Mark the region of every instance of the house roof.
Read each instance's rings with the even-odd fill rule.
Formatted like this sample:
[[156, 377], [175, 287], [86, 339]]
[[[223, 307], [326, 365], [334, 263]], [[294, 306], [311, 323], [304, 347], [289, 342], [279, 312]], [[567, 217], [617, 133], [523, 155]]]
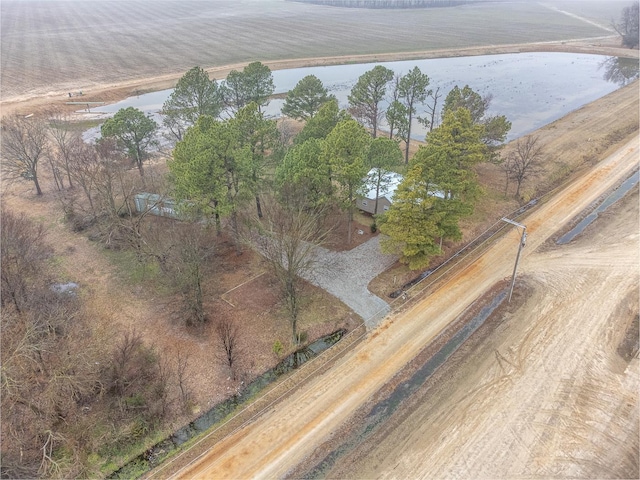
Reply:
[[[379, 192], [379, 198], [386, 198], [390, 203], [393, 202], [393, 197], [398, 186], [403, 180], [403, 175], [393, 172], [387, 174], [389, 180], [385, 185], [385, 189]], [[366, 187], [370, 187], [365, 192], [364, 198], [371, 200], [375, 200], [376, 196], [376, 188], [375, 183], [370, 181], [376, 173], [374, 168], [368, 171]], [[430, 190], [429, 195], [441, 198], [445, 198], [444, 192], [437, 190]]]
[[[386, 184], [386, 189], [378, 194], [380, 198], [387, 198], [391, 202], [396, 189], [403, 179], [403, 176], [394, 172], [387, 174], [390, 180]], [[368, 190], [364, 192], [366, 198], [371, 200], [375, 200], [376, 196], [376, 185], [368, 180], [367, 183]], [[371, 169], [367, 174], [367, 178], [370, 180], [375, 173], [375, 169]]]

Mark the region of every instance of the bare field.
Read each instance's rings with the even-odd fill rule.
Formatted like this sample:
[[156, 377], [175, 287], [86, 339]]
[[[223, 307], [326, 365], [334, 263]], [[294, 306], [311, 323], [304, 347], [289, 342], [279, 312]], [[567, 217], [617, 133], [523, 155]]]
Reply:
[[[265, 61], [300, 58], [421, 51], [476, 46], [565, 40], [611, 34], [599, 10], [580, 11], [578, 1], [573, 8], [579, 15], [569, 15], [564, 11], [536, 3], [489, 3], [450, 8], [406, 10], [374, 10], [325, 7], [278, 0], [244, 1], [218, 0], [214, 2], [183, 1], [179, 2], [138, 0], [122, 2], [96, 1], [31, 1], [3, 0], [0, 4], [1, 93], [3, 102], [14, 101], [36, 96], [99, 88], [130, 80], [164, 76], [177, 77], [196, 64], [206, 68], [258, 60]], [[603, 2], [613, 7], [618, 2]]]

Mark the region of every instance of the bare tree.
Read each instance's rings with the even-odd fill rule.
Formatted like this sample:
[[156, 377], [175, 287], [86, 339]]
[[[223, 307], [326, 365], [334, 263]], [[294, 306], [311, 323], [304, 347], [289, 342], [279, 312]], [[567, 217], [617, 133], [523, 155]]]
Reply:
[[45, 284], [46, 274], [46, 262], [52, 253], [52, 249], [45, 241], [45, 229], [42, 224], [33, 222], [23, 215], [16, 215], [2, 207], [0, 211], [0, 222], [2, 226], [0, 230], [1, 240], [0, 247], [1, 305], [5, 306], [11, 304], [20, 314], [34, 293], [35, 286]]
[[159, 405], [159, 413], [161, 417], [165, 417], [168, 411], [170, 404], [170, 400], [169, 396], [170, 390], [170, 384], [173, 382], [174, 372], [172, 368], [170, 357], [164, 352], [159, 352], [157, 355], [156, 372], [157, 381], [155, 384], [154, 393]]
[[4, 119], [1, 126], [2, 136], [1, 148], [2, 158], [2, 170], [6, 179], [11, 180], [27, 179], [34, 183], [37, 195], [43, 195], [38, 176], [38, 169], [40, 161], [47, 153], [48, 144], [47, 125], [42, 118], [30, 116], [26, 117], [15, 114]]
[[177, 384], [180, 392], [180, 396], [183, 407], [186, 409], [190, 401], [191, 394], [190, 393], [189, 382], [188, 367], [189, 355], [184, 353], [182, 350], [178, 350], [175, 356], [175, 369]]
[[441, 87], [439, 85], [435, 90], [431, 90], [428, 96], [431, 100], [431, 103], [426, 104], [427, 117], [418, 117], [418, 121], [427, 128], [430, 133], [437, 125], [437, 111], [439, 100], [442, 96], [442, 94], [440, 91]]
[[265, 209], [265, 214], [262, 222], [256, 221], [258, 235], [256, 239], [260, 251], [266, 259], [278, 281], [282, 295], [285, 301], [292, 329], [292, 337], [294, 344], [298, 344], [300, 339], [297, 329], [297, 325], [303, 291], [305, 283], [302, 277], [311, 275], [316, 266], [315, 248], [324, 242], [329, 232], [320, 220], [325, 217], [321, 211], [310, 211], [298, 206], [288, 208], [271, 201], [269, 207]]
[[69, 167], [71, 182], [80, 187], [81, 191], [76, 190], [59, 197], [62, 203], [63, 210], [68, 221], [72, 222], [74, 230], [79, 231], [84, 229], [95, 222], [98, 215], [98, 209], [96, 204], [95, 191], [102, 165], [97, 149], [92, 145], [79, 143], [69, 161]]
[[539, 144], [539, 136], [527, 136], [517, 140], [514, 151], [509, 154], [503, 166], [505, 170], [507, 181], [510, 179], [515, 181], [517, 185], [515, 196], [519, 197], [521, 187], [524, 181], [540, 172], [542, 167], [541, 162], [543, 158], [543, 146]]
[[54, 160], [54, 164], [65, 174], [70, 188], [74, 186], [73, 180], [74, 168], [74, 156], [78, 154], [78, 150], [82, 148], [83, 142], [80, 133], [71, 128], [71, 120], [70, 115], [67, 111], [59, 109], [48, 111], [49, 123], [49, 132], [52, 139], [53, 146], [51, 156]]
[[219, 345], [222, 347], [220, 355], [218, 357], [223, 364], [229, 368], [233, 380], [235, 381], [237, 377], [237, 372], [242, 351], [240, 345], [240, 329], [238, 324], [231, 318], [222, 316], [216, 319], [214, 329], [219, 341]]
[[189, 223], [166, 219], [155, 218], [148, 222], [147, 228], [141, 233], [148, 249], [147, 254], [157, 261], [167, 287], [178, 295], [178, 300], [174, 303], [175, 313], [184, 320], [187, 326], [201, 326], [207, 319], [204, 303], [205, 295], [205, 287], [204, 282], [211, 270], [210, 260], [216, 252], [215, 235], [212, 229], [197, 222]]
[[134, 330], [129, 330], [124, 333], [117, 343], [109, 359], [108, 378], [108, 387], [107, 391], [115, 406], [116, 411], [124, 418], [133, 416], [142, 420], [144, 425], [157, 416], [165, 415], [167, 407], [168, 381], [171, 374], [168, 358], [159, 355], [153, 346], [147, 346], [138, 332]]
[[612, 26], [621, 37], [623, 45], [629, 48], [637, 48], [640, 41], [639, 34], [639, 27], [640, 23], [639, 18], [640, 6], [639, 2], [636, 0], [629, 6], [623, 8], [621, 15], [620, 22], [611, 21]]
[[[75, 477], [74, 470], [77, 466], [74, 441], [67, 434], [78, 422], [81, 404], [85, 398], [96, 398], [100, 393], [100, 352], [102, 344], [94, 341], [91, 329], [82, 314], [82, 304], [78, 296], [52, 290], [41, 271], [35, 276], [25, 270], [25, 279], [29, 288], [18, 309], [16, 304], [3, 298], [2, 311], [2, 334], [0, 340], [1, 369], [0, 374], [2, 393], [0, 398], [2, 409], [0, 420], [3, 433], [3, 476], [27, 478], [39, 475], [50, 476]], [[16, 227], [4, 215], [2, 248], [9, 242], [13, 247], [18, 239], [25, 239], [23, 231], [15, 238]], [[3, 250], [2, 266], [4, 270], [7, 250]], [[60, 448], [70, 453], [61, 457]], [[31, 253], [27, 252], [27, 257], [32, 259]], [[49, 250], [45, 245], [41, 250]]]

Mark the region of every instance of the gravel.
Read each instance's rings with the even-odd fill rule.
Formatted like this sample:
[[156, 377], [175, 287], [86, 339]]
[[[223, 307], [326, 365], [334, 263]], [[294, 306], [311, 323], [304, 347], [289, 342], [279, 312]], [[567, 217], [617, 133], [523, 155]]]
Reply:
[[380, 248], [380, 234], [351, 250], [342, 252], [331, 251], [318, 246], [315, 253], [318, 266], [313, 273], [305, 276], [307, 280], [337, 297], [364, 319], [367, 330], [375, 327], [378, 323], [390, 310], [389, 304], [379, 297], [371, 293], [367, 287], [371, 280], [388, 268], [397, 260], [398, 256], [382, 254]]

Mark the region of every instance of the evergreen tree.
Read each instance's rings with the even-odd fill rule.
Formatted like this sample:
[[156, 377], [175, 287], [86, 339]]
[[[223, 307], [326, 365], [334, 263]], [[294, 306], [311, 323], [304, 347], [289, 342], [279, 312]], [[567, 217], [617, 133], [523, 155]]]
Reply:
[[253, 62], [248, 65], [240, 72], [233, 70], [229, 73], [222, 87], [222, 92], [225, 103], [231, 110], [236, 111], [240, 110], [251, 102], [255, 102], [260, 110], [269, 103], [269, 99], [274, 92], [275, 88], [271, 71], [268, 67], [260, 62]]
[[338, 123], [341, 120], [348, 118], [348, 114], [340, 110], [336, 99], [332, 99], [320, 107], [316, 115], [309, 119], [302, 130], [294, 139], [294, 144], [300, 144], [306, 142], [309, 138], [325, 139]]
[[220, 217], [230, 215], [236, 246], [239, 250], [239, 235], [237, 217], [237, 210], [245, 195], [247, 172], [251, 157], [251, 149], [240, 144], [238, 130], [231, 121], [217, 121], [207, 116], [202, 116], [193, 128], [188, 130], [183, 140], [176, 145], [173, 154], [173, 158], [168, 164], [175, 197], [186, 209], [188, 205], [193, 205], [197, 210], [214, 215], [218, 232], [221, 226]]
[[375, 189], [375, 198], [374, 215], [378, 215], [378, 199], [380, 195], [388, 192], [392, 178], [393, 169], [399, 167], [402, 161], [402, 153], [397, 143], [393, 140], [386, 138], [380, 137], [374, 139], [371, 143], [369, 150], [368, 161], [369, 173], [367, 179], [367, 187], [371, 189]]
[[324, 140], [312, 138], [301, 144], [293, 146], [287, 153], [283, 161], [277, 166], [275, 174], [276, 178], [276, 186], [279, 198], [286, 205], [294, 205], [300, 208], [315, 209], [327, 205], [330, 201], [332, 193], [332, 187], [330, 175], [330, 165], [323, 154]]
[[335, 99], [334, 95], [329, 95], [327, 90], [319, 79], [313, 75], [309, 75], [301, 79], [292, 90], [288, 92], [286, 99], [282, 108], [282, 114], [294, 119], [307, 120], [311, 118], [317, 113], [321, 106], [330, 100]]
[[164, 104], [162, 110], [164, 117], [163, 123], [169, 130], [172, 136], [177, 140], [181, 140], [187, 128], [195, 124], [198, 118], [203, 115], [208, 115], [214, 118], [218, 117], [223, 108], [222, 93], [215, 80], [210, 80], [207, 72], [203, 69], [196, 66], [185, 73], [178, 82], [174, 90]]
[[401, 261], [408, 264], [412, 270], [428, 266], [430, 259], [441, 252], [442, 239], [460, 240], [459, 219], [472, 214], [475, 202], [481, 191], [473, 166], [485, 159], [487, 146], [481, 140], [482, 127], [474, 124], [469, 111], [461, 107], [454, 112], [447, 112], [441, 125], [427, 136], [427, 145], [421, 147], [413, 158], [406, 176], [396, 191], [393, 204], [381, 220], [380, 230], [389, 237], [381, 243], [384, 252], [401, 253]]
[[371, 129], [371, 134], [374, 139], [377, 135], [378, 123], [382, 114], [379, 108], [379, 104], [385, 97], [387, 85], [393, 78], [393, 71], [383, 66], [379, 65], [364, 73], [358, 80], [352, 89], [348, 97], [350, 108], [352, 115], [366, 126]]
[[417, 105], [424, 103], [427, 97], [431, 92], [428, 88], [430, 81], [429, 77], [421, 72], [417, 65], [408, 73], [402, 77], [398, 83], [398, 96], [406, 108], [407, 118], [406, 125], [405, 158], [405, 164], [408, 163], [409, 155], [409, 149], [413, 116], [416, 112]]
[[358, 192], [363, 187], [367, 173], [367, 159], [369, 146], [371, 138], [364, 128], [356, 121], [352, 119], [348, 119], [340, 121], [327, 137], [324, 144], [324, 155], [331, 167], [331, 177], [339, 186], [337, 194], [341, 207], [348, 213], [348, 243], [351, 243], [353, 215], [355, 208], [355, 199]]
[[101, 127], [101, 133], [102, 137], [112, 137], [116, 139], [119, 147], [123, 149], [134, 162], [138, 168], [141, 175], [143, 174], [143, 162], [148, 156], [148, 148], [152, 146], [155, 142], [155, 134], [157, 129], [157, 125], [155, 121], [147, 116], [140, 110], [133, 107], [129, 107], [124, 109], [120, 109], [112, 118], [106, 120]]
[[504, 143], [507, 134], [511, 128], [511, 122], [508, 121], [505, 116], [487, 116], [487, 111], [491, 103], [492, 95], [483, 96], [473, 90], [467, 84], [461, 90], [457, 85], [451, 90], [445, 99], [442, 113], [443, 117], [448, 112], [454, 111], [460, 108], [464, 108], [468, 110], [474, 123], [483, 127], [483, 131], [481, 137], [484, 143], [489, 147], [487, 160], [491, 160], [495, 158], [495, 151]]
[[258, 217], [262, 218], [260, 194], [264, 189], [266, 178], [270, 170], [270, 154], [276, 143], [278, 134], [275, 120], [267, 119], [254, 101], [239, 111], [231, 122], [234, 128], [237, 129], [239, 145], [248, 148], [251, 156], [247, 169], [246, 185], [255, 198]]

